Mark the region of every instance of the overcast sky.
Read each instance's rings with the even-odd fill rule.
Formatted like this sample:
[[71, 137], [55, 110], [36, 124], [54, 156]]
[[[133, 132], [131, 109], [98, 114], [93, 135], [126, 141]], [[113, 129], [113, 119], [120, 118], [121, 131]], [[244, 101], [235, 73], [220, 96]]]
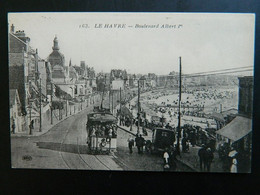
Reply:
[[[146, 74], [150, 72], [158, 74], [169, 74], [170, 71], [179, 71], [179, 56], [182, 56], [182, 61], [183, 73], [193, 73], [254, 65], [254, 31], [255, 17], [251, 14], [184, 14], [162, 13], [51, 13], [12, 13], [8, 15], [9, 23], [9, 28], [13, 23], [15, 26], [15, 31], [20, 30], [24, 30], [26, 34], [31, 40], [31, 45], [34, 49], [38, 48], [39, 56], [44, 59], [52, 52], [53, 40], [57, 34], [61, 53], [65, 55], [66, 66], [72, 59], [72, 64], [79, 65], [83, 59], [89, 66], [93, 66], [97, 72], [103, 71], [108, 72], [112, 69], [125, 69], [130, 73], [139, 73]], [[126, 28], [121, 29], [115, 28], [94, 28], [95, 24], [126, 24]], [[135, 28], [136, 24], [145, 25], [155, 25], [159, 24], [159, 28]], [[160, 28], [163, 24], [176, 25], [176, 28]], [[79, 28], [83, 24], [88, 24], [88, 28]]]

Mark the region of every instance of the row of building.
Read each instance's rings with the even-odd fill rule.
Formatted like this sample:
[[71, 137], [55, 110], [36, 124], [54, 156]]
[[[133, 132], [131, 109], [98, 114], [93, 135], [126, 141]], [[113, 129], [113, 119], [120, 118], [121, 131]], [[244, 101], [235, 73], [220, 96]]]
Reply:
[[82, 102], [89, 96], [93, 94], [93, 89], [96, 90], [96, 80], [94, 68], [86, 66], [84, 61], [80, 61], [80, 66], [72, 65], [71, 59], [68, 65], [65, 64], [65, 57], [60, 51], [57, 37], [54, 37], [52, 51], [46, 59], [41, 58], [37, 50], [33, 49], [30, 45], [30, 38], [26, 36], [25, 32], [20, 30], [15, 32], [15, 28], [12, 24], [9, 34], [9, 87], [10, 91], [9, 95], [10, 115], [10, 127], [12, 133], [21, 132], [25, 132], [29, 130], [29, 125], [33, 122], [39, 122], [41, 114], [41, 120], [50, 120], [51, 109], [55, 102], [63, 102], [67, 104], [75, 102]]
[[[86, 65], [85, 61], [81, 61], [79, 65], [73, 65], [71, 60], [66, 65], [65, 57], [60, 50], [58, 39], [55, 35], [53, 42], [52, 51], [47, 58], [41, 58], [37, 50], [30, 47], [30, 38], [26, 36], [25, 32], [20, 30], [15, 32], [15, 26], [11, 25], [9, 35], [9, 78], [10, 100], [10, 124], [12, 132], [20, 132], [27, 131], [31, 121], [38, 121], [41, 113], [44, 120], [50, 120], [51, 109], [53, 104], [58, 101], [66, 102], [64, 104], [71, 104], [84, 101], [95, 93], [111, 90], [121, 90], [138, 87], [138, 81], [140, 88], [145, 89], [160, 87], [178, 87], [178, 72], [172, 72], [168, 75], [158, 75], [151, 73], [146, 75], [136, 74], [128, 74], [125, 70], [113, 69], [108, 73], [95, 73], [94, 68]], [[183, 84], [199, 85], [203, 82], [209, 82], [203, 78], [183, 78]], [[222, 81], [224, 79], [217, 79]]]
[[237, 156], [239, 164], [238, 168], [239, 172], [250, 172], [251, 168], [252, 141], [252, 130], [253, 108], [253, 76], [246, 76], [244, 77], [239, 77], [239, 92], [238, 111], [237, 113], [227, 112], [220, 112], [215, 119], [218, 124], [219, 124], [216, 133], [217, 148], [226, 144], [231, 147], [238, 152]]

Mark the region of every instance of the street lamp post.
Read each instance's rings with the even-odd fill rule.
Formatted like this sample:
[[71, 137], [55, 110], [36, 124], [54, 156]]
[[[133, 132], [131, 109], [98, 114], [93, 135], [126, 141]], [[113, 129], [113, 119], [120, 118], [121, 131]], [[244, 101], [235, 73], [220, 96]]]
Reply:
[[30, 101], [29, 110], [30, 114], [29, 112], [30, 116], [29, 114], [30, 121], [29, 130], [29, 135], [32, 135], [32, 131], [31, 120], [31, 113], [32, 105]]
[[140, 86], [139, 81], [138, 79], [138, 101], [137, 105], [138, 107], [138, 115], [137, 113], [138, 117], [138, 123], [137, 132], [139, 135], [140, 131], [139, 129], [140, 125], [140, 88], [139, 84]]
[[[122, 107], [121, 103], [122, 99], [121, 101], [121, 86], [120, 88], [120, 110], [119, 115], [120, 113], [120, 119], [121, 117], [121, 105]], [[120, 124], [121, 126], [121, 121]]]
[[182, 69], [181, 64], [181, 57], [179, 57], [180, 62], [179, 69], [180, 69], [179, 72], [179, 104], [178, 119], [178, 129], [177, 144], [177, 149], [180, 150], [179, 145], [181, 134], [181, 94], [182, 88], [180, 87], [182, 87], [181, 72]]
[[53, 85], [51, 82], [51, 126], [53, 123]]
[[43, 131], [42, 130], [42, 110], [41, 109], [42, 105], [41, 100], [42, 102], [41, 95], [42, 97], [41, 84], [41, 77], [40, 79], [40, 121], [39, 132]]
[[113, 95], [114, 97], [114, 93], [113, 90], [111, 96], [112, 94], [112, 115], [114, 112], [114, 100]]

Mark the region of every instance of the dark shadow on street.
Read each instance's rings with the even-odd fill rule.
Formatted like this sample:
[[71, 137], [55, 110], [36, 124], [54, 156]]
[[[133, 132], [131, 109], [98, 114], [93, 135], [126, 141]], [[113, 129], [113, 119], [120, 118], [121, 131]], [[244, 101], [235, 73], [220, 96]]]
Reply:
[[47, 149], [56, 151], [72, 153], [79, 154], [90, 154], [90, 152], [87, 146], [87, 145], [68, 144], [65, 144], [50, 142], [36, 142], [36, 146], [37, 146], [41, 149]]

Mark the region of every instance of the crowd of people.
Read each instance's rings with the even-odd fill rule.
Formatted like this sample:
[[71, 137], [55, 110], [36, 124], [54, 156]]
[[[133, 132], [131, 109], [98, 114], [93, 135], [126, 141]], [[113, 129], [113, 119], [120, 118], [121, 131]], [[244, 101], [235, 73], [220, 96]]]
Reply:
[[203, 144], [201, 148], [202, 149], [199, 149], [198, 153], [200, 164], [200, 169], [201, 171], [205, 171], [210, 172], [211, 164], [214, 158], [214, 155], [210, 147], [207, 147]]
[[[145, 148], [147, 147], [146, 142], [147, 141], [143, 138], [142, 134], [136, 134], [135, 140], [133, 137], [128, 138], [128, 142], [129, 152], [132, 153], [133, 153], [134, 142], [136, 146], [138, 151], [138, 154], [143, 154], [144, 150], [144, 146]], [[145, 151], [147, 151], [146, 148]]]
[[[169, 149], [165, 149], [163, 155], [165, 170], [175, 169], [176, 165], [173, 159], [176, 159], [176, 155], [181, 155], [181, 151], [185, 153], [189, 152], [190, 147], [200, 146], [201, 147], [198, 152], [198, 156], [200, 161], [199, 163], [201, 171], [210, 171], [216, 149], [215, 146], [216, 144], [214, 131], [211, 131], [211, 122], [214, 120], [207, 120], [205, 111], [203, 112], [204, 108], [213, 104], [220, 100], [227, 99], [232, 99], [234, 95], [233, 91], [210, 88], [206, 88], [187, 90], [185, 92], [182, 103], [181, 101], [182, 106], [187, 108], [182, 110], [182, 116], [191, 116], [191, 122], [185, 121], [183, 126], [181, 128], [181, 133], [180, 140], [181, 150], [175, 146]], [[161, 116], [159, 113], [166, 115], [170, 119], [177, 119], [178, 115], [178, 108], [171, 107], [171, 105], [178, 105], [178, 99], [173, 101], [172, 101], [170, 97], [165, 97], [161, 104], [162, 105], [161, 109], [157, 109], [153, 106], [151, 106], [155, 109], [150, 111], [156, 112]], [[129, 150], [132, 154], [134, 145], [136, 144], [138, 154], [142, 154], [144, 150], [149, 151], [149, 142], [139, 135], [128, 140]], [[148, 120], [150, 117], [145, 118], [141, 117], [139, 124], [142, 129], [156, 127], [156, 125], [161, 127], [173, 130], [178, 136], [176, 125], [173, 121], [169, 120], [167, 124], [159, 123], [154, 125], [153, 121]], [[231, 168], [235, 172], [238, 161], [236, 158], [227, 158], [226, 150], [220, 148], [218, 156], [223, 161], [223, 171], [231, 172]], [[171, 91], [172, 92], [165, 91], [161, 92], [151, 93], [147, 96], [142, 97], [143, 103], [141, 104], [154, 104], [154, 100], [158, 101], [163, 96], [175, 95], [178, 93]], [[129, 126], [134, 125], [138, 126], [138, 118], [120, 117], [120, 123], [124, 126]], [[198, 123], [193, 123], [194, 117], [200, 117]], [[225, 157], [222, 157], [220, 153], [225, 153]], [[131, 107], [129, 103], [129, 108]]]
[[106, 137], [116, 138], [117, 136], [117, 126], [113, 124], [114, 125], [104, 125], [106, 126], [98, 125], [93, 125], [89, 126], [89, 132], [91, 136]]

